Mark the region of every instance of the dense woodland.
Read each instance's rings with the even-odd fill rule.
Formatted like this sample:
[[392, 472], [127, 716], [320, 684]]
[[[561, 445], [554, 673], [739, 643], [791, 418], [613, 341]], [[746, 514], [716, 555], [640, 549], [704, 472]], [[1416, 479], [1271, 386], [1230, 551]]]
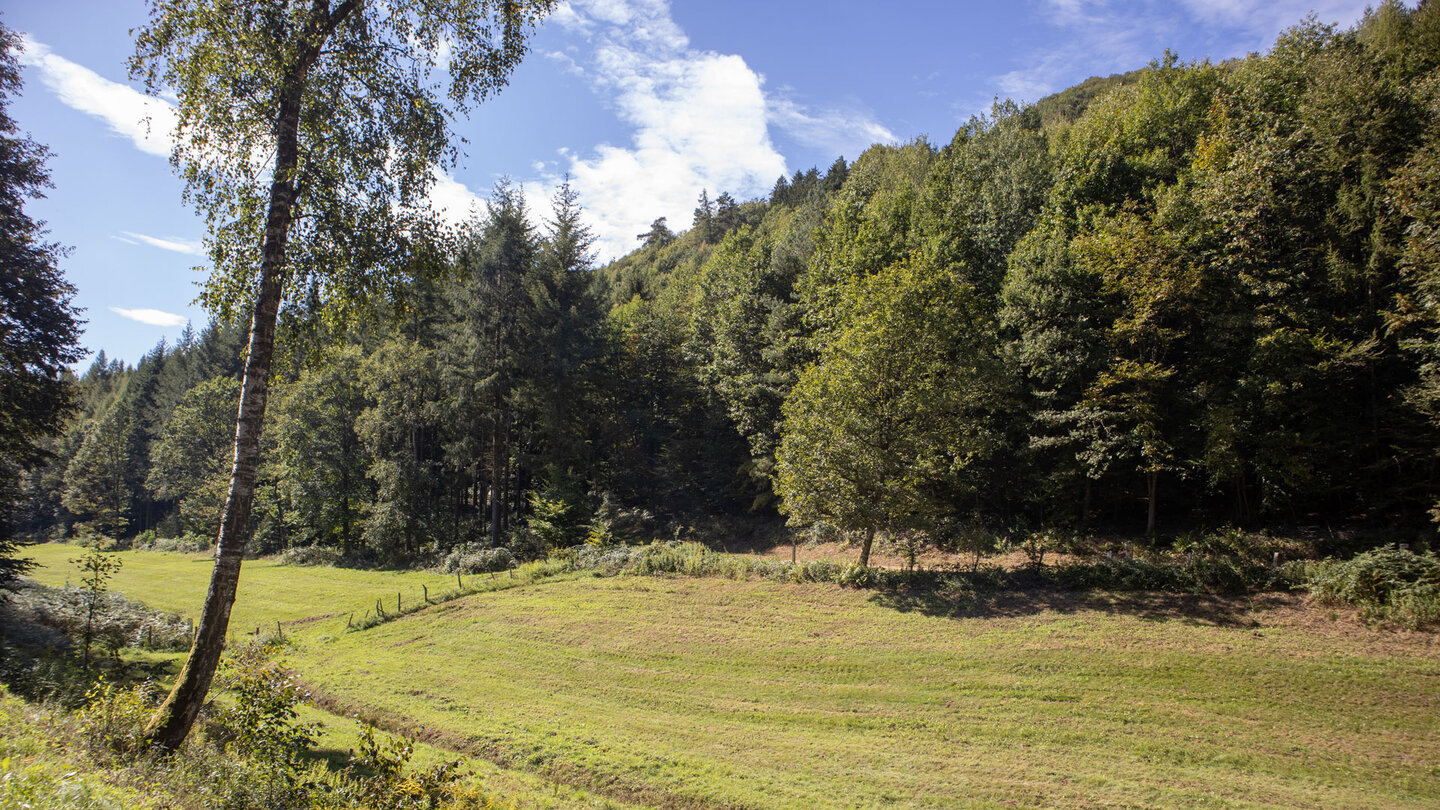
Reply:
[[[597, 268], [577, 197], [562, 185], [548, 211], [527, 210], [517, 187], [499, 184], [485, 213], [381, 302], [342, 318], [321, 316], [320, 289], [296, 296], [280, 325], [285, 354], [270, 412], [254, 526], [258, 551], [318, 546], [359, 561], [421, 559], [465, 544], [504, 545], [531, 557], [560, 546], [676, 533], [714, 517], [777, 522], [869, 540], [878, 534], [951, 547], [979, 527], [997, 533], [1040, 529], [1164, 536], [1188, 527], [1384, 527], [1393, 540], [1432, 537], [1440, 486], [1440, 6], [1390, 3], [1344, 32], [1303, 21], [1264, 54], [1218, 65], [1166, 56], [1139, 72], [1090, 81], [1027, 107], [1005, 100], [939, 145], [920, 138], [780, 179], [763, 200], [702, 193], [688, 230], [658, 219], [633, 253]], [[78, 411], [21, 487], [14, 522], [32, 540], [96, 532], [116, 538], [213, 538], [228, 485], [245, 328], [218, 321], [129, 365], [100, 356], [78, 379]]]

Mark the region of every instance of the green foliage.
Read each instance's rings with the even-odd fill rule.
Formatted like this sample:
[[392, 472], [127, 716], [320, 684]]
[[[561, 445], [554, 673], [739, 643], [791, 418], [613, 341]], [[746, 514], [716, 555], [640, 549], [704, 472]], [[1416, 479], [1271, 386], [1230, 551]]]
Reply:
[[[138, 31], [130, 73], [148, 88], [175, 93], [179, 118], [174, 161], [186, 182], [186, 197], [210, 223], [208, 244], [215, 267], [201, 297], [211, 310], [229, 316], [245, 305], [256, 287], [269, 195], [269, 161], [275, 157], [277, 112], [294, 115], [298, 155], [285, 156], [296, 173], [279, 181], [297, 192], [289, 202], [288, 293], [298, 305], [314, 292], [341, 311], [367, 305], [370, 291], [392, 288], [414, 267], [406, 262], [436, 231], [427, 193], [436, 176], [432, 168], [456, 160], [449, 123], [503, 87], [526, 51], [526, 36], [553, 5], [549, 0], [472, 4], [461, 13], [438, 13], [424, 0], [406, 0], [379, 8], [368, 4], [240, 3], [218, 16], [183, 0], [157, 0], [149, 23]], [[444, 47], [447, 59], [434, 59]]]
[[1432, 552], [1417, 554], [1411, 551], [1382, 547], [1363, 553], [1349, 560], [1328, 560], [1310, 565], [1306, 572], [1306, 584], [1314, 598], [1322, 604], [1343, 605], [1359, 608], [1362, 617], [1368, 621], [1420, 628], [1440, 624], [1440, 559]]
[[23, 808], [27, 810], [121, 810], [125, 805], [94, 779], [87, 779], [73, 770], [62, 774], [56, 774], [37, 765], [32, 765], [10, 757], [0, 758], [0, 806]]
[[415, 342], [396, 339], [381, 345], [368, 359], [364, 370], [369, 406], [356, 420], [354, 428], [372, 462], [367, 473], [375, 486], [375, 500], [369, 505], [363, 534], [366, 545], [385, 556], [403, 556], [413, 553], [432, 537], [442, 536], [439, 516], [425, 506], [433, 501], [439, 482], [435, 473], [438, 463], [434, 446], [424, 440], [440, 430], [442, 391], [435, 352]]
[[275, 657], [275, 643], [259, 642], [242, 646], [227, 657], [217, 675], [218, 684], [233, 700], [215, 715], [213, 732], [228, 745], [248, 758], [278, 768], [297, 768], [300, 762], [300, 756], [316, 741], [317, 725], [298, 721], [297, 708], [309, 695], [286, 668], [284, 661]]
[[89, 670], [91, 646], [95, 636], [95, 619], [101, 598], [108, 589], [108, 582], [120, 568], [122, 564], [121, 560], [110, 554], [104, 554], [96, 547], [89, 550], [84, 556], [69, 561], [80, 569], [82, 588], [85, 599], [85, 619], [81, 635], [84, 669]]
[[115, 538], [123, 537], [130, 524], [134, 496], [140, 483], [138, 464], [140, 433], [130, 401], [123, 399], [114, 404], [100, 417], [87, 423], [80, 446], [66, 469], [63, 502], [66, 509], [87, 519], [88, 527], [105, 536]]
[[18, 635], [24, 625], [33, 624], [53, 628], [71, 639], [83, 639], [88, 624], [91, 637], [105, 648], [115, 650], [127, 647], [138, 649], [180, 651], [188, 648], [191, 638], [187, 623], [177, 615], [151, 609], [141, 603], [117, 593], [95, 593], [87, 588], [73, 587], [55, 588], [28, 581], [18, 586], [8, 609]]
[[512, 568], [518, 563], [511, 551], [503, 547], [493, 548], [476, 544], [465, 544], [454, 547], [445, 557], [440, 568], [447, 573], [462, 573], [467, 574], [502, 571]]
[[66, 282], [57, 264], [66, 251], [57, 244], [45, 242], [45, 223], [34, 220], [23, 209], [28, 202], [41, 197], [51, 181], [44, 164], [49, 155], [46, 147], [20, 135], [19, 125], [9, 116], [9, 101], [22, 88], [17, 53], [23, 47], [19, 35], [0, 23], [0, 211], [0, 259], [4, 266], [5, 279], [0, 285], [0, 589], [8, 586], [30, 566], [18, 555], [13, 511], [23, 474], [37, 467], [48, 455], [44, 439], [59, 434], [75, 403], [66, 365], [80, 361], [82, 355], [77, 344], [80, 331], [76, 308], [70, 303], [75, 290]]
[[109, 682], [102, 675], [86, 693], [84, 706], [76, 716], [83, 736], [93, 752], [123, 759], [133, 759], [143, 751], [142, 731], [160, 696], [158, 688], [148, 681], [133, 685]]
[[971, 286], [948, 274], [900, 264], [851, 283], [841, 304], [847, 318], [818, 363], [803, 372], [784, 408], [784, 437], [777, 455], [777, 486], [794, 523], [824, 520], [846, 530], [924, 528], [925, 521], [944, 512], [944, 503], [973, 492], [980, 483], [971, 465], [992, 453], [998, 440], [987, 417], [1002, 400], [1008, 387], [996, 355], [993, 327]]
[[421, 771], [410, 764], [415, 743], [405, 735], [378, 739], [373, 725], [361, 723], [358, 749], [353, 756], [351, 766], [357, 773], [355, 777], [347, 781], [340, 792], [344, 799], [356, 805], [379, 810], [429, 810], [443, 808], [490, 807], [486, 797], [469, 795], [458, 784], [463, 774], [458, 760], [442, 762]]
[[566, 499], [566, 493], [553, 490], [533, 493], [531, 497], [531, 512], [526, 525], [537, 537], [543, 551], [573, 545], [579, 528], [576, 514], [579, 505], [571, 499]]
[[284, 517], [308, 542], [338, 546], [342, 554], [349, 552], [359, 539], [373, 491], [366, 474], [370, 459], [357, 432], [357, 422], [366, 408], [364, 356], [355, 347], [340, 347], [282, 390], [274, 422], [276, 441], [275, 477], [284, 501]]
[[[372, 239], [357, 230], [415, 217], [402, 181], [377, 190], [378, 174], [347, 176], [361, 192], [342, 203], [321, 175], [357, 165], [339, 145], [379, 96], [304, 96], [304, 135], [324, 138], [297, 211], [331, 212], [305, 221], [283, 330], [310, 363], [287, 370], [274, 405], [277, 451], [258, 492], [265, 549], [314, 544], [356, 562], [437, 562], [470, 544], [507, 547], [525, 559], [583, 541], [606, 548], [744, 511], [838, 524], [844, 531], [976, 552], [976, 566], [1002, 525], [1139, 535], [1185, 524], [1384, 526], [1425, 537], [1440, 494], [1434, 451], [1440, 440], [1440, 283], [1436, 277], [1440, 167], [1439, 11], [1387, 1], [1348, 32], [1305, 21], [1280, 37], [1271, 52], [1216, 66], [1166, 56], [1141, 71], [1086, 82], [1030, 107], [1001, 101], [937, 148], [925, 140], [867, 149], [858, 160], [779, 179], [767, 199], [744, 201], [715, 188], [702, 193], [690, 232], [657, 222], [637, 251], [596, 269], [575, 191], [562, 184], [540, 228], [514, 185], [500, 183], [484, 213], [452, 243], [402, 228]], [[207, 378], [233, 374], [238, 345], [214, 327], [128, 367], [101, 358], [80, 382], [80, 419], [52, 445], [58, 461], [23, 481], [26, 531], [182, 534], [186, 506], [136, 484], [164, 475], [157, 454], [179, 427], [181, 395]], [[209, 88], [195, 79], [223, 52], [251, 52], [301, 19], [298, 7], [260, 12], [243, 5], [242, 19], [274, 14], [273, 26], [175, 64], [164, 58], [205, 35], [157, 26], [141, 39], [148, 78], [172, 74], [199, 100], [218, 99], [258, 75], [238, 66]], [[262, 196], [255, 192], [216, 233], [223, 268], [207, 298], [241, 300]], [[342, 92], [393, 76], [395, 54], [321, 68], [314, 92]], [[420, 126], [397, 139], [433, 159], [439, 101], [426, 91], [411, 116], [387, 107], [375, 124]], [[250, 152], [192, 177], [230, 185], [194, 194], [203, 208], [251, 179]], [[439, 30], [418, 20], [424, 4], [406, 4], [374, 33]], [[325, 321], [372, 291], [390, 294], [370, 317]], [[368, 59], [367, 15], [333, 32]], [[256, 55], [269, 71], [294, 65], [297, 41]], [[243, 125], [196, 116], [191, 136]], [[645, 512], [656, 519], [627, 528], [618, 516]], [[200, 140], [186, 140], [181, 165], [201, 154]], [[520, 27], [545, 5], [520, 4]]]
[[178, 502], [179, 514], [187, 531], [205, 536], [217, 533], [228, 485], [233, 456], [234, 431], [232, 424], [240, 393], [240, 384], [231, 377], [219, 377], [201, 383], [185, 392], [169, 417], [162, 432], [150, 449], [150, 468], [145, 485], [157, 498]]

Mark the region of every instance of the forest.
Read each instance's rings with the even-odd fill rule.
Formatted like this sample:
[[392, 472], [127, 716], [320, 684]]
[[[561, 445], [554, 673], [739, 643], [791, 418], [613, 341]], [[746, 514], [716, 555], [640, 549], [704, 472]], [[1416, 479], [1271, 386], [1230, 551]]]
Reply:
[[[779, 179], [766, 199], [701, 194], [688, 230], [657, 220], [632, 254], [596, 267], [578, 195], [561, 185], [549, 211], [528, 210], [517, 187], [503, 181], [449, 249], [428, 256], [388, 295], [334, 318], [317, 284], [293, 294], [280, 322], [281, 361], [252, 522], [257, 552], [305, 549], [356, 561], [417, 562], [467, 547], [507, 547], [523, 558], [579, 543], [687, 535], [729, 521], [860, 540], [865, 555], [874, 536], [943, 548], [1039, 530], [1159, 537], [1196, 527], [1383, 529], [1388, 537], [1425, 541], [1435, 530], [1440, 372], [1440, 219], [1440, 11], [1385, 4], [1350, 31], [1302, 21], [1264, 54], [1215, 65], [1166, 55], [1143, 70], [1088, 82], [1029, 106], [1003, 100], [939, 145], [920, 137]], [[227, 489], [246, 324], [219, 319], [128, 364], [100, 356], [77, 378], [79, 409], [23, 484], [15, 525], [32, 540], [92, 533], [164, 548], [211, 543]]]

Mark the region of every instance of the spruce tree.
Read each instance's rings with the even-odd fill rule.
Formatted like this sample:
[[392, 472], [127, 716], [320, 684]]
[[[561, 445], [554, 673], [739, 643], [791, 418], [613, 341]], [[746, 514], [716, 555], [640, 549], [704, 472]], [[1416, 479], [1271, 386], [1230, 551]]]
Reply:
[[51, 181], [44, 165], [49, 150], [18, 133], [18, 126], [8, 113], [9, 98], [20, 91], [21, 81], [15, 52], [22, 46], [18, 36], [0, 23], [0, 587], [8, 584], [32, 566], [18, 555], [19, 546], [12, 522], [21, 476], [45, 459], [44, 438], [58, 434], [73, 406], [73, 393], [65, 375], [66, 365], [80, 360], [78, 310], [70, 303], [74, 291], [57, 266], [63, 251], [57, 244], [44, 241], [44, 224], [30, 218], [23, 209], [28, 201], [42, 196]]

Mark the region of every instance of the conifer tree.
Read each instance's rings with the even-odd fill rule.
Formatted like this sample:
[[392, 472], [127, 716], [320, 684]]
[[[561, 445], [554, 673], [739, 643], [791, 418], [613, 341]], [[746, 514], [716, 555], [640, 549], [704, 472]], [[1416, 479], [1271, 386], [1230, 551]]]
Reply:
[[18, 36], [0, 23], [0, 269], [0, 388], [0, 588], [31, 567], [21, 558], [12, 520], [22, 475], [46, 459], [44, 439], [59, 433], [74, 405], [71, 387], [64, 375], [66, 364], [80, 361], [78, 311], [70, 302], [75, 290], [65, 280], [57, 264], [64, 252], [57, 244], [44, 242], [44, 225], [25, 214], [25, 203], [40, 196], [50, 182], [44, 163], [49, 153], [45, 147], [18, 135], [18, 124], [8, 115], [10, 97], [19, 92], [22, 83], [15, 53], [22, 47]]

